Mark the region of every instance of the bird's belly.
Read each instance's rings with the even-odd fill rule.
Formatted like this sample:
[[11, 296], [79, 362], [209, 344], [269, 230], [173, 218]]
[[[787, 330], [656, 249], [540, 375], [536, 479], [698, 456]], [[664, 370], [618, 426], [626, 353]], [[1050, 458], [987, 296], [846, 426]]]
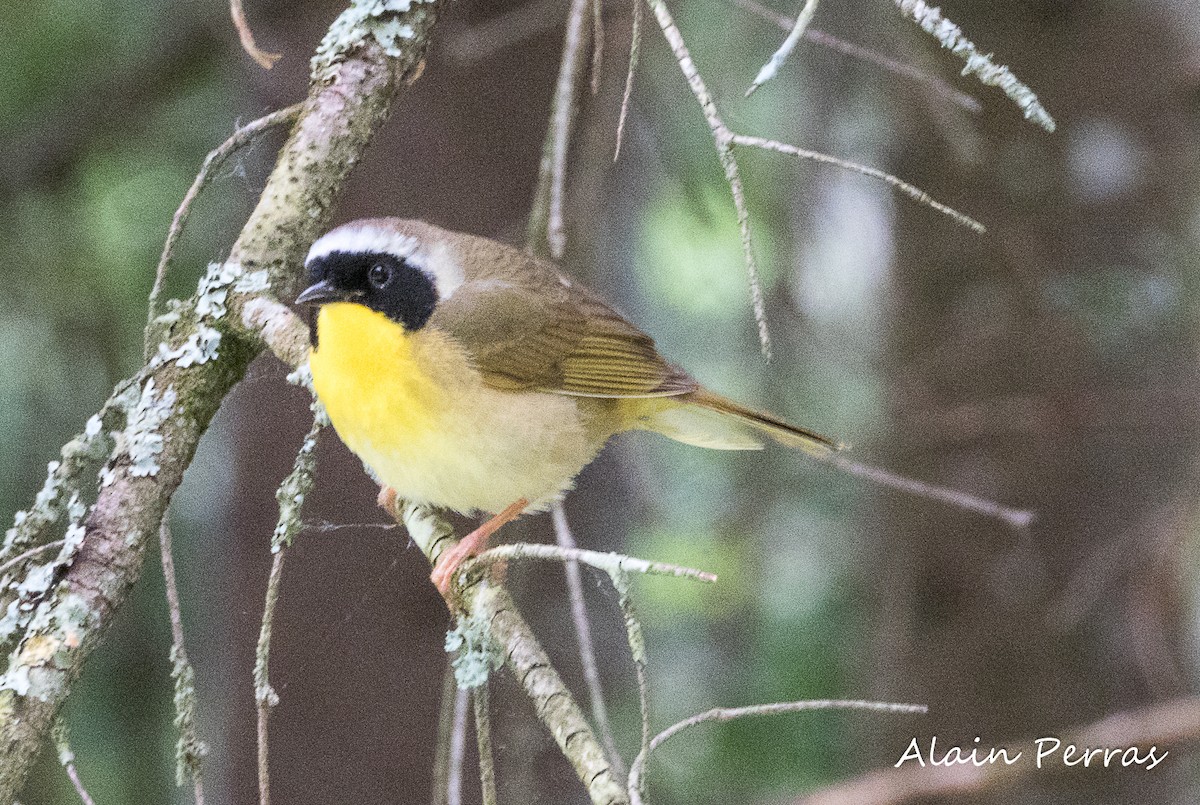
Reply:
[[484, 388], [472, 405], [452, 404], [430, 416], [429, 427], [413, 428], [395, 420], [391, 427], [358, 428], [352, 420], [330, 418], [340, 433], [356, 434], [345, 439], [348, 445], [375, 473], [382, 482], [396, 490], [401, 498], [466, 512], [477, 510], [496, 513], [521, 497], [530, 501], [534, 508], [541, 508], [571, 486], [574, 477], [594, 456], [600, 445], [589, 440], [572, 400], [548, 395], [520, 395], [520, 399], [495, 399], [516, 396]]
[[[519, 498], [530, 500], [533, 509], [543, 507], [571, 486], [574, 477], [594, 456], [609, 434], [600, 432], [574, 397], [532, 392], [508, 392], [487, 387], [458, 351], [450, 348], [435, 335], [407, 334], [394, 327], [385, 328], [370, 338], [342, 339], [346, 322], [332, 329], [320, 321], [318, 335], [319, 346], [310, 356], [314, 385], [336, 431], [349, 448], [371, 468], [381, 482], [393, 488], [401, 498], [465, 512], [475, 511], [498, 512]], [[359, 311], [337, 311], [358, 317]], [[367, 329], [377, 325], [368, 318]]]

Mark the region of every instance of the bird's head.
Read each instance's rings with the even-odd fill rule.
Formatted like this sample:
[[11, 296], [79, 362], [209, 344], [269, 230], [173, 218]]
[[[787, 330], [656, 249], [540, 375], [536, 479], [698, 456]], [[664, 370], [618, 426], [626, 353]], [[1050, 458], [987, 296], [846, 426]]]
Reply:
[[297, 304], [320, 305], [337, 301], [360, 304], [384, 314], [410, 331], [422, 328], [441, 301], [448, 298], [463, 281], [463, 273], [442, 231], [422, 222], [391, 218], [357, 220], [333, 229], [313, 243], [305, 262], [311, 284], [296, 299]]

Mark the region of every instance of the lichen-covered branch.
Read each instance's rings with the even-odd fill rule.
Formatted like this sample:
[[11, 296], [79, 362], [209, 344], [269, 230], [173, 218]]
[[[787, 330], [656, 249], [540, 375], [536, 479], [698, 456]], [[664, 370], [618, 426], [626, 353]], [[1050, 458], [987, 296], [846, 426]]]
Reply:
[[286, 299], [295, 291], [304, 251], [329, 221], [344, 180], [386, 118], [398, 89], [419, 74], [439, 0], [389, 0], [352, 4], [331, 29], [316, 59], [310, 94], [260, 198], [226, 263], [211, 267], [195, 297], [174, 306], [156, 320], [164, 338], [145, 367], [117, 390], [83, 433], [64, 447], [62, 460], [51, 465], [47, 484], [30, 510], [18, 516], [0, 551], [0, 561], [57, 538], [67, 540], [53, 563], [28, 568], [22, 578], [0, 578], [0, 641], [15, 645], [0, 681], [0, 802], [12, 802], [87, 656], [99, 645], [142, 568], [145, 552], [213, 414], [253, 357], [267, 345], [292, 364], [303, 360], [304, 327], [267, 293]]
[[1039, 101], [1035, 93], [1015, 76], [1008, 67], [995, 63], [990, 54], [980, 53], [975, 45], [958, 26], [943, 16], [939, 8], [930, 6], [923, 0], [894, 0], [901, 14], [913, 21], [942, 45], [964, 61], [962, 75], [973, 75], [983, 84], [1000, 88], [1018, 107], [1026, 117], [1050, 133], [1055, 131], [1056, 123]]

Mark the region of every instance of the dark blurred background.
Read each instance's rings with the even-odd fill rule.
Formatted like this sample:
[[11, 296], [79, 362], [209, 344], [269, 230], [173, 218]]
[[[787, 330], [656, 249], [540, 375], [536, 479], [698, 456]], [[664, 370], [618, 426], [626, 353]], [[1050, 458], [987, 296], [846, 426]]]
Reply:
[[[885, 3], [824, 2], [813, 25], [944, 78], [983, 103], [973, 114], [931, 89], [811, 43], [749, 101], [741, 93], [785, 33], [731, 0], [674, 2], [678, 22], [730, 125], [888, 169], [989, 225], [983, 238], [861, 176], [757, 152], [741, 156], [776, 355], [760, 359], [731, 202], [705, 124], [650, 16], [622, 159], [611, 159], [630, 26], [628, 2], [605, 2], [606, 44], [600, 93], [583, 97], [571, 166], [567, 270], [601, 290], [657, 338], [663, 351], [716, 389], [852, 443], [856, 458], [1039, 513], [1024, 535], [997, 521], [870, 485], [780, 448], [756, 454], [709, 453], [644, 434], [621, 437], [584, 474], [566, 506], [581, 544], [719, 571], [713, 589], [668, 579], [638, 580], [634, 597], [647, 631], [655, 730], [705, 708], [827, 696], [928, 702], [928, 717], [822, 713], [702, 727], [671, 741], [650, 767], [653, 802], [778, 803], [899, 759], [913, 736], [947, 745], [1020, 745], [1194, 689], [1197, 639], [1196, 529], [1200, 192], [1200, 11], [1186, 1], [945, 3], [943, 11], [1033, 87], [1061, 126], [1052, 137], [1028, 124], [999, 92], [955, 76], [961, 65]], [[139, 363], [146, 296], [170, 218], [205, 155], [238, 125], [304, 96], [308, 55], [342, 6], [329, 0], [252, 2], [246, 10], [261, 46], [285, 55], [268, 73], [243, 54], [223, 3], [37, 0], [0, 9], [0, 361], [0, 515], [28, 506], [58, 448]], [[304, 534], [290, 555], [275, 632], [272, 784], [279, 803], [428, 802], [447, 619], [422, 557], [399, 531], [362, 527]], [[338, 220], [389, 213], [522, 243], [562, 38], [563, 2], [448, 3], [425, 71], [353, 178]], [[276, 510], [273, 495], [309, 422], [306, 403], [272, 357], [258, 360], [220, 412], [173, 507], [188, 647], [197, 672], [209, 802], [255, 802], [252, 666]], [[80, 775], [99, 804], [191, 801], [173, 785], [169, 628], [156, 555], [110, 638], [92, 659], [67, 708]], [[1124, 803], [1197, 801], [1200, 791], [1194, 754], [1181, 742], [1156, 770], [1041, 772], [986, 802]], [[502, 802], [584, 802], [569, 770], [509, 679], [499, 681], [494, 698]], [[255, 199], [278, 139], [245, 150], [201, 198], [176, 262], [170, 291], [187, 295], [207, 261], [223, 257]], [[600, 574], [584, 573], [621, 745], [630, 757], [637, 746], [636, 689], [614, 596]], [[307, 519], [342, 524], [383, 522], [361, 467], [329, 433]], [[560, 570], [542, 565], [512, 572], [518, 597], [569, 682], [582, 692]], [[77, 799], [49, 751], [21, 800], [29, 805]], [[511, 539], [552, 540], [547, 516], [505, 529]]]

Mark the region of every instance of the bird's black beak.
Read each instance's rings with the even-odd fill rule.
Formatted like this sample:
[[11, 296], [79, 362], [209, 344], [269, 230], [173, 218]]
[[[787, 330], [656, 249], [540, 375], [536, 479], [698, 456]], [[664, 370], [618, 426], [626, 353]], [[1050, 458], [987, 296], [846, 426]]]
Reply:
[[328, 302], [337, 301], [345, 298], [345, 294], [340, 291], [328, 280], [323, 280], [308, 287], [296, 298], [295, 303], [317, 305]]

